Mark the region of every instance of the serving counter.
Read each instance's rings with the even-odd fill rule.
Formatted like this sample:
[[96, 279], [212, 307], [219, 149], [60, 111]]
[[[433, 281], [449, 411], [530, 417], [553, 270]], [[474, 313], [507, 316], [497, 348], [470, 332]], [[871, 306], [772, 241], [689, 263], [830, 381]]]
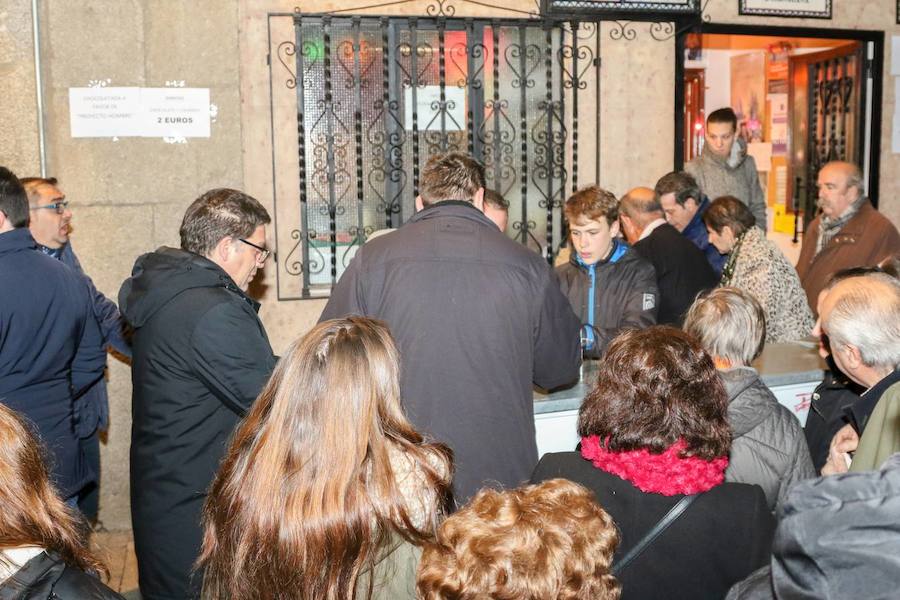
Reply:
[[[798, 418], [802, 426], [805, 422], [810, 403], [810, 397], [816, 386], [822, 381], [826, 367], [824, 361], [818, 356], [816, 343], [803, 341], [768, 345], [753, 365], [760, 373], [762, 379], [775, 395], [779, 402], [791, 410]], [[534, 395], [534, 409], [538, 454], [573, 450], [579, 441], [576, 431], [578, 411], [583, 398], [596, 379], [598, 367], [596, 361], [586, 361], [582, 368], [580, 381], [573, 386], [549, 392], [536, 388]]]

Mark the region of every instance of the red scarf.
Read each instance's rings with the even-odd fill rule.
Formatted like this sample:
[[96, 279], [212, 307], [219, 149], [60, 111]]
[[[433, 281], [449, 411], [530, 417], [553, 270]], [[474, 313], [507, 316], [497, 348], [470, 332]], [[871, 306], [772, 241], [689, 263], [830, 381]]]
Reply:
[[661, 494], [665, 496], [682, 495], [690, 495], [706, 491], [722, 483], [729, 460], [727, 456], [718, 457], [710, 461], [697, 457], [681, 457], [680, 454], [687, 446], [684, 440], [680, 440], [660, 454], [653, 454], [645, 449], [626, 451], [609, 451], [597, 436], [588, 436], [581, 439], [581, 453], [584, 458], [590, 460], [595, 467], [628, 481], [644, 492]]

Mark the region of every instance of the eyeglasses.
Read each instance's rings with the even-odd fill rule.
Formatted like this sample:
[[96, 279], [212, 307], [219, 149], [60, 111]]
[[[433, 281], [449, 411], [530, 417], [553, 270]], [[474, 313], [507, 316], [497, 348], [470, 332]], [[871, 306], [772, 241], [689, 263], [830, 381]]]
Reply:
[[31, 206], [30, 210], [46, 209], [54, 209], [58, 215], [63, 215], [69, 204], [69, 201], [59, 201], [52, 204], [45, 205], [32, 207]]
[[271, 252], [268, 248], [262, 247], [247, 240], [239, 237], [239, 241], [240, 241], [254, 248], [260, 252], [257, 258], [259, 263], [264, 263], [267, 259]]

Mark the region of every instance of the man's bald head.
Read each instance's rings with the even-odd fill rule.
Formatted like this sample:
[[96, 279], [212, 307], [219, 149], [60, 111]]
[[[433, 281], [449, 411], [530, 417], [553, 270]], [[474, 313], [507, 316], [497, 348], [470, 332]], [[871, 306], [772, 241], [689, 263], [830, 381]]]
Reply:
[[818, 206], [826, 217], [833, 219], [837, 219], [855, 202], [863, 195], [862, 173], [859, 167], [852, 163], [841, 161], [832, 161], [825, 164], [820, 170], [817, 177], [818, 199]]
[[841, 358], [846, 361], [846, 352], [855, 349], [863, 366], [882, 375], [891, 371], [900, 363], [900, 281], [882, 273], [873, 273], [842, 280], [829, 290], [822, 303], [820, 316], [823, 330], [828, 336], [833, 354], [844, 372], [853, 377], [843, 366]]
[[644, 228], [656, 219], [664, 218], [664, 213], [653, 189], [645, 187], [637, 187], [628, 191], [621, 199], [619, 205], [619, 211], [622, 223], [622, 228], [628, 241], [633, 244], [639, 237]]

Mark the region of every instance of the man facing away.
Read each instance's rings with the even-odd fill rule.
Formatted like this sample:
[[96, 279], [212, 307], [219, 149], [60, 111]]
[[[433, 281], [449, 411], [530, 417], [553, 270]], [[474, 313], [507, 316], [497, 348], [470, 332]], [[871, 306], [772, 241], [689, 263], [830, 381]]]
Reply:
[[504, 198], [501, 194], [493, 190], [486, 189], [484, 196], [484, 213], [489, 219], [495, 223], [501, 232], [506, 233], [509, 216], [509, 201]]
[[186, 211], [180, 229], [181, 249], [164, 247], [136, 259], [132, 276], [124, 282], [118, 297], [122, 313], [133, 328], [133, 415], [131, 456], [131, 509], [141, 593], [145, 600], [180, 600], [198, 595], [203, 574], [190, 575], [202, 541], [201, 512], [207, 489], [223, 456], [228, 438], [267, 380], [276, 362], [263, 326], [257, 315], [259, 304], [246, 294], [247, 287], [267, 259], [266, 225], [271, 221], [265, 208], [252, 197], [232, 189], [213, 189], [200, 196]]
[[[104, 350], [110, 348], [127, 357], [131, 358], [131, 349], [123, 334], [124, 322], [115, 303], [97, 290], [92, 281], [84, 272], [69, 240], [72, 213], [65, 195], [60, 189], [55, 178], [30, 177], [21, 179], [29, 200], [31, 216], [29, 228], [39, 250], [43, 253], [58, 259], [82, 276], [89, 289], [92, 302], [93, 314], [99, 326]], [[96, 521], [99, 505], [100, 463], [100, 431], [108, 428], [109, 408], [106, 379], [102, 377], [85, 392], [76, 405], [77, 413], [76, 430], [88, 466], [96, 477], [96, 482], [83, 490], [78, 501], [79, 508], [91, 522]]]
[[76, 432], [78, 416], [74, 408], [79, 396], [102, 376], [105, 360], [99, 328], [95, 319], [88, 290], [82, 277], [58, 261], [39, 252], [28, 226], [30, 211], [25, 191], [18, 179], [6, 168], [0, 166], [0, 402], [30, 419], [50, 453], [48, 457], [53, 481], [63, 499], [74, 507], [79, 492], [96, 478], [85, 462]]
[[456, 471], [453, 491], [460, 505], [487, 483], [513, 487], [528, 479], [537, 461], [533, 407], [533, 383], [549, 389], [577, 380], [579, 363], [579, 324], [548, 265], [539, 255], [507, 238], [483, 212], [485, 179], [483, 166], [467, 155], [453, 153], [431, 157], [423, 172], [420, 195], [416, 200], [417, 213], [395, 233], [367, 242], [360, 250], [334, 288], [321, 320], [357, 313], [386, 320], [402, 354], [401, 387], [405, 411], [418, 429], [453, 448]]
[[815, 308], [819, 295], [833, 273], [848, 268], [877, 266], [882, 260], [900, 254], [900, 235], [894, 225], [874, 208], [862, 190], [862, 175], [859, 168], [852, 163], [833, 161], [824, 165], [817, 175], [818, 205], [821, 212], [809, 225], [803, 236], [803, 242], [797, 266], [797, 271], [811, 307]]
[[727, 257], [723, 255], [709, 242], [707, 228], [701, 218], [711, 203], [701, 194], [699, 186], [691, 175], [683, 171], [673, 171], [660, 178], [655, 185], [654, 193], [664, 212], [666, 221], [701, 250], [717, 276], [721, 276]]
[[657, 323], [681, 327], [685, 313], [699, 294], [716, 286], [719, 279], [701, 251], [665, 221], [663, 211], [652, 188], [638, 187], [627, 192], [619, 202], [619, 216], [622, 230], [626, 239], [636, 252], [653, 264], [660, 296]]
[[576, 314], [580, 316], [582, 324], [582, 342], [584, 355], [591, 358], [600, 358], [611, 340], [623, 329], [649, 327], [656, 323], [658, 303], [658, 290], [653, 266], [645, 259], [617, 237], [619, 229], [618, 202], [613, 194], [596, 186], [591, 186], [574, 193], [566, 202], [564, 210], [569, 229], [572, 249], [568, 263], [557, 267], [562, 292], [569, 300]]
[[722, 196], [734, 196], [744, 203], [755, 217], [757, 226], [765, 232], [767, 225], [765, 195], [760, 184], [754, 158], [748, 155], [746, 142], [737, 136], [737, 117], [732, 109], [726, 107], [711, 112], [707, 117], [704, 146], [699, 157], [685, 164], [685, 171], [693, 176], [699, 185], [702, 193], [711, 200]]

